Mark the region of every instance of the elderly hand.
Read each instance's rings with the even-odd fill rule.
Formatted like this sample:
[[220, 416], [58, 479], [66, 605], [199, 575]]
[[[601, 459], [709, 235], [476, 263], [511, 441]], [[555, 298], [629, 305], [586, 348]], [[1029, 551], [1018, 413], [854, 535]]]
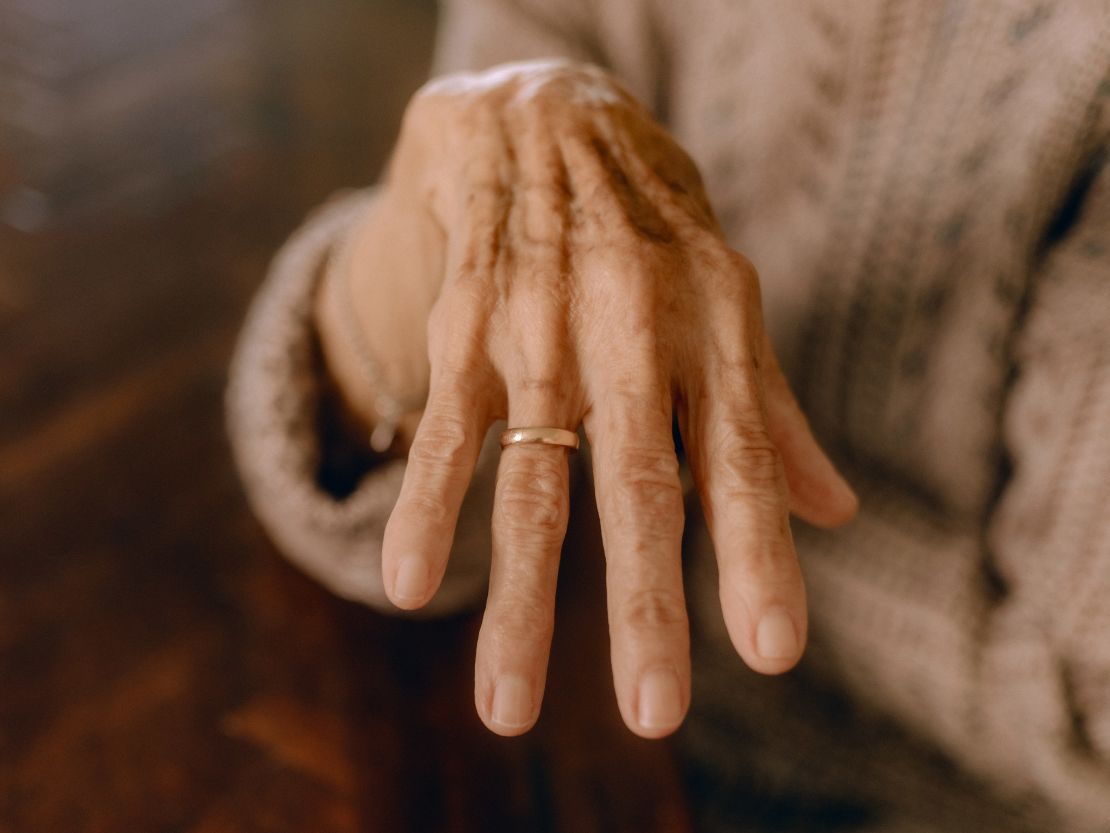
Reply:
[[[613, 672], [622, 718], [636, 734], [663, 736], [680, 725], [689, 703], [690, 660], [680, 555], [684, 509], [671, 421], [675, 413], [717, 554], [723, 616], [738, 652], [755, 671], [778, 674], [796, 664], [806, 640], [805, 591], [789, 529], [788, 511], [827, 527], [850, 520], [857, 500], [814, 441], [781, 373], [762, 327], [758, 280], [752, 265], [724, 243], [694, 164], [644, 108], [600, 69], [560, 61], [507, 65], [484, 73], [450, 76], [425, 86], [408, 108], [384, 204], [435, 232], [436, 287], [428, 328], [429, 398], [411, 446], [402, 492], [384, 534], [383, 571], [389, 597], [403, 609], [427, 603], [444, 575], [459, 509], [489, 425], [584, 427], [592, 450], [605, 553]], [[568, 464], [565, 450], [547, 445], [511, 445], [502, 452], [495, 502], [490, 590], [477, 651], [475, 693], [478, 712], [491, 730], [508, 736], [526, 731], [538, 717], [553, 626], [558, 560], [568, 518]]]

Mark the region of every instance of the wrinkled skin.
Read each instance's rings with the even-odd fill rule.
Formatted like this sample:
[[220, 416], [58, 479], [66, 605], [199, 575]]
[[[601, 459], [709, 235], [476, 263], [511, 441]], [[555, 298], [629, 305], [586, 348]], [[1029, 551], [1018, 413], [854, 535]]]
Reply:
[[[418, 608], [431, 598], [444, 575], [459, 509], [489, 425], [584, 427], [592, 452], [604, 547], [614, 681], [621, 712], [629, 728], [646, 738], [666, 735], [680, 725], [690, 701], [689, 635], [679, 554], [685, 511], [671, 424], [676, 416], [720, 566], [720, 602], [731, 640], [750, 668], [775, 674], [793, 667], [803, 651], [807, 625], [804, 587], [789, 528], [789, 511], [824, 527], [850, 520], [857, 501], [815, 442], [781, 374], [762, 326], [758, 278], [750, 262], [725, 244], [694, 163], [642, 106], [597, 67], [549, 62], [511, 65], [478, 75], [452, 76], [425, 86], [409, 107], [383, 199], [394, 217], [424, 229], [422, 240], [437, 248], [419, 295], [434, 300], [427, 324], [427, 404], [411, 444], [403, 488], [385, 534], [382, 571], [389, 596], [400, 608]], [[557, 566], [568, 519], [568, 454], [555, 446], [517, 445], [502, 452], [495, 498], [490, 589], [477, 651], [475, 690], [477, 711], [491, 730], [508, 736], [526, 731], [538, 717], [553, 626]]]

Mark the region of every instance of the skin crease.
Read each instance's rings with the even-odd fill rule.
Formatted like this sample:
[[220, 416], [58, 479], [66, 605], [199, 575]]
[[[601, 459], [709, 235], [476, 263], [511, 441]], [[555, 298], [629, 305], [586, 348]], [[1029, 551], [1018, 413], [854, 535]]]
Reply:
[[[747, 664], [763, 674], [787, 671], [800, 658], [806, 635], [805, 591], [789, 528], [789, 511], [823, 527], [838, 526], [854, 517], [858, 501], [812, 438], [763, 332], [758, 279], [751, 264], [725, 244], [693, 161], [634, 98], [597, 67], [547, 61], [505, 66], [430, 83], [412, 99], [378, 207], [356, 228], [350, 278], [361, 321], [392, 382], [430, 391], [418, 426], [403, 437], [409, 460], [402, 492], [385, 531], [382, 577], [398, 607], [413, 609], [429, 601], [443, 576], [461, 501], [490, 422], [584, 428], [592, 449], [604, 547], [614, 683], [622, 716], [632, 732], [658, 738], [678, 728], [690, 703], [689, 638], [680, 560], [684, 502], [671, 430], [676, 415], [719, 562], [721, 607], [732, 641]], [[560, 550], [568, 519], [568, 454], [549, 446], [513, 446], [502, 452], [495, 498], [490, 588], [477, 651], [474, 701], [488, 728], [508, 736], [526, 731], [539, 716], [554, 618], [554, 597]], [[315, 311], [328, 364], [353, 409], [372, 421], [367, 394], [334, 319], [335, 290], [324, 286]]]

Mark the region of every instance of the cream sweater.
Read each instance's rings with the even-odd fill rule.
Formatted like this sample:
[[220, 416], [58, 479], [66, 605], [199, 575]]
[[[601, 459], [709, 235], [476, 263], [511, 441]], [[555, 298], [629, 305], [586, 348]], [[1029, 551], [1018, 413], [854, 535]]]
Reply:
[[[755, 830], [788, 807], [803, 829], [836, 829], [1110, 831], [1110, 165], [1110, 4], [1103, 0], [603, 0], [460, 0], [446, 3], [436, 69], [477, 68], [521, 58], [560, 55], [607, 65], [664, 120], [699, 163], [730, 241], [759, 267], [775, 347], [820, 437], [837, 455], [863, 500], [859, 520], [837, 533], [795, 527], [811, 600], [811, 647], [799, 671], [774, 681], [745, 672], [728, 643], [718, 611], [710, 546], [699, 516], [687, 519], [696, 652], [695, 711], [685, 737], [705, 806], [705, 829]], [[343, 500], [319, 486], [318, 365], [309, 306], [321, 263], [372, 194], [363, 191], [325, 206], [284, 248], [251, 311], [232, 368], [227, 410], [235, 454], [255, 510], [291, 559], [341, 594], [388, 610], [379, 575], [380, 538], [403, 474], [403, 461], [377, 467]], [[495, 448], [488, 444], [463, 517], [439, 611], [476, 601], [483, 589]]]

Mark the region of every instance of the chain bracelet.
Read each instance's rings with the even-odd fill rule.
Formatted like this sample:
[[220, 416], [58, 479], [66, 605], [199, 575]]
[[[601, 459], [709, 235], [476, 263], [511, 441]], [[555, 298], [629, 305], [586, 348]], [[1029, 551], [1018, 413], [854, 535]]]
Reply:
[[384, 372], [367, 344], [356, 314], [355, 296], [351, 282], [349, 265], [352, 233], [348, 232], [336, 255], [330, 258], [325, 274], [325, 281], [332, 284], [339, 282], [338, 288], [341, 294], [334, 297], [347, 341], [357, 358], [362, 376], [373, 394], [372, 407], [376, 421], [368, 439], [371, 447], [376, 453], [384, 453], [393, 445], [400, 422], [404, 415], [421, 407], [422, 401], [404, 401], [388, 392]]

